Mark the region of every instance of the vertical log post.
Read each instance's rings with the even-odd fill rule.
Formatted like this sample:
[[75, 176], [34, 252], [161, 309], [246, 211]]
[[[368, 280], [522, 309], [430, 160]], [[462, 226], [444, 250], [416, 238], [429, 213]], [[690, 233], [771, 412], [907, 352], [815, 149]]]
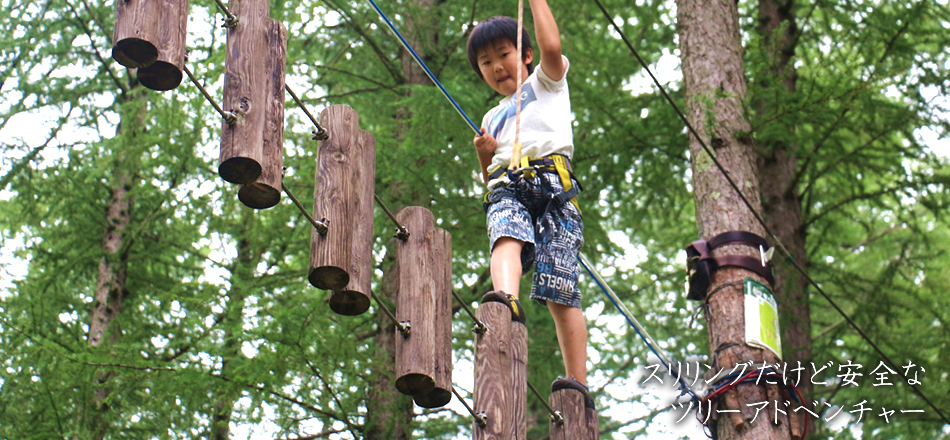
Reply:
[[511, 417], [510, 439], [517, 440], [526, 440], [527, 427], [526, 423], [527, 399], [527, 358], [528, 354], [526, 326], [520, 322], [511, 320], [511, 329], [512, 381], [511, 385], [512, 393], [510, 400], [511, 407], [510, 411]]
[[330, 137], [322, 143], [319, 150], [314, 197], [313, 218], [328, 223], [328, 232], [324, 235], [313, 229], [311, 243], [309, 281], [315, 287], [328, 290], [341, 290], [350, 282], [350, 274], [354, 220], [359, 218], [355, 208], [361, 197], [354, 190], [354, 174], [359, 165], [359, 134], [358, 125], [359, 117], [356, 111], [346, 105], [334, 105], [327, 108], [321, 113], [320, 122], [323, 127], [327, 127]]
[[511, 310], [504, 304], [497, 302], [485, 302], [480, 305], [476, 313], [478, 319], [487, 326], [487, 331], [476, 337], [475, 382], [474, 403], [476, 413], [484, 413], [487, 417], [485, 427], [474, 425], [473, 430], [474, 440], [509, 440], [511, 399], [512, 389], [512, 355], [510, 346], [512, 339]]
[[349, 281], [342, 289], [332, 291], [328, 301], [331, 309], [338, 314], [352, 316], [364, 313], [370, 307], [370, 294], [372, 286], [373, 264], [372, 248], [373, 244], [373, 210], [374, 198], [376, 145], [374, 137], [369, 132], [361, 130], [359, 134], [359, 156], [354, 174], [355, 182], [353, 193], [355, 193], [354, 200], [355, 212], [350, 213], [347, 227], [351, 228], [351, 259]]
[[226, 181], [239, 184], [246, 184], [256, 181], [262, 174], [263, 145], [265, 118], [268, 106], [267, 78], [272, 74], [267, 68], [270, 24], [268, 0], [231, 0], [229, 5], [232, 12], [241, 18], [238, 24], [228, 30], [223, 104], [223, 108], [237, 117], [237, 121], [232, 124], [222, 123], [219, 175]]
[[428, 408], [437, 408], [445, 405], [452, 399], [452, 337], [451, 333], [452, 319], [451, 297], [452, 281], [452, 258], [451, 235], [446, 231], [440, 228], [434, 228], [432, 236], [432, 272], [431, 276], [434, 286], [434, 313], [433, 317], [435, 321], [433, 336], [434, 380], [434, 388], [428, 393], [414, 395], [414, 402], [421, 407]]
[[396, 216], [400, 224], [405, 225], [411, 233], [406, 241], [394, 240], [396, 248], [399, 271], [399, 285], [396, 312], [396, 318], [400, 323], [409, 323], [411, 330], [408, 336], [399, 335], [396, 339], [396, 376], [395, 387], [404, 394], [411, 395], [429, 394], [435, 387], [434, 331], [436, 327], [435, 294], [436, 286], [432, 258], [434, 218], [430, 211], [422, 207], [413, 206], [402, 209]]
[[129, 68], [140, 68], [150, 65], [155, 62], [158, 57], [161, 31], [162, 2], [151, 0], [119, 0], [117, 4], [115, 28], [113, 38], [114, 44], [111, 57], [121, 64]]
[[137, 73], [137, 78], [142, 85], [152, 90], [163, 91], [171, 90], [179, 86], [183, 77], [182, 71], [185, 54], [187, 21], [189, 0], [164, 0], [159, 2], [162, 6], [160, 24], [159, 38], [157, 46], [157, 59], [152, 63], [139, 69]]
[[284, 109], [287, 33], [286, 29], [280, 21], [270, 19], [268, 36], [268, 52], [269, 60], [266, 65], [268, 69], [264, 107], [264, 119], [262, 145], [261, 175], [254, 182], [241, 185], [238, 194], [239, 200], [247, 206], [254, 209], [266, 209], [278, 204], [281, 197], [281, 185], [283, 174], [282, 164], [284, 132]]
[[561, 412], [563, 419], [561, 423], [550, 422], [550, 440], [589, 440], [597, 437], [591, 437], [587, 432], [589, 428], [585, 411], [584, 398], [582, 393], [574, 389], [566, 388], [552, 392], [549, 398], [549, 403], [553, 410]]
[[585, 438], [593, 440], [599, 440], [599, 424], [598, 415], [596, 409], [590, 408], [585, 408], [585, 414], [587, 423], [586, 430], [587, 434]]

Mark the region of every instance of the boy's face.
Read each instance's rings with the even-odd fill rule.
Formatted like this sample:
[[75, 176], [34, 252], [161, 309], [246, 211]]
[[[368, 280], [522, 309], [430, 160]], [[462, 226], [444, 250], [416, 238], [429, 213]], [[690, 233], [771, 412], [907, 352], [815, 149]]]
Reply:
[[484, 81], [500, 94], [507, 96], [513, 95], [517, 89], [517, 76], [518, 68], [522, 69], [522, 82], [528, 77], [527, 65], [533, 60], [533, 51], [528, 49], [526, 58], [522, 60], [517, 51], [516, 45], [506, 39], [499, 39], [477, 51], [477, 61]]

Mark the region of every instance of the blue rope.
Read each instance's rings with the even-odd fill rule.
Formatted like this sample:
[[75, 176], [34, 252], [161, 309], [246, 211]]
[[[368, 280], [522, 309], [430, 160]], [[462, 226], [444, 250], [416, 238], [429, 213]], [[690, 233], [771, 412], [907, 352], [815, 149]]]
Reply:
[[416, 61], [424, 70], [427, 75], [435, 84], [440, 90], [445, 97], [453, 106], [460, 116], [462, 116], [477, 135], [482, 134], [480, 129], [461, 108], [426, 65], [418, 54], [414, 50], [390, 20], [379, 7], [374, 0], [369, 0], [375, 10], [385, 22], [392, 32], [396, 35], [403, 46], [413, 57]]
[[663, 354], [659, 352], [652, 342], [652, 337], [649, 336], [636, 319], [629, 315], [623, 306], [619, 303], [619, 299], [615, 297], [601, 281], [599, 274], [595, 274], [594, 269], [587, 264], [586, 258], [579, 254], [577, 259], [619, 312], [627, 321], [630, 326], [633, 327], [637, 334], [645, 344], [654, 354], [671, 374], [678, 377], [679, 387], [682, 392], [687, 393], [691, 396], [692, 400], [699, 401], [701, 399], [680, 374], [674, 372], [667, 357]]

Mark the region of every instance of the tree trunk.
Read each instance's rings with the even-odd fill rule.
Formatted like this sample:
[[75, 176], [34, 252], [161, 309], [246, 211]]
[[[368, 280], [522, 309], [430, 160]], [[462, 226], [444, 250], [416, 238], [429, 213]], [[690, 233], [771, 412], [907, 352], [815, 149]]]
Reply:
[[[106, 227], [102, 242], [103, 255], [99, 264], [94, 301], [87, 340], [92, 347], [98, 347], [108, 338], [107, 346], [118, 343], [121, 333], [121, 327], [115, 320], [121, 312], [123, 300], [127, 295], [126, 284], [128, 249], [123, 247], [125, 240], [125, 232], [131, 217], [132, 198], [130, 192], [133, 178], [130, 174], [126, 159], [135, 142], [136, 135], [141, 128], [146, 109], [145, 105], [132, 105], [134, 100], [141, 100], [144, 96], [134, 82], [130, 81], [130, 90], [124, 94], [125, 109], [138, 108], [134, 114], [124, 110], [118, 133], [128, 141], [116, 154], [113, 173], [115, 177], [105, 215]], [[96, 413], [93, 419], [94, 438], [100, 440], [106, 437], [109, 425], [104, 415], [110, 410], [107, 401], [112, 390], [109, 382], [115, 374], [105, 370], [101, 370], [96, 373], [93, 396]]]
[[[365, 440], [408, 440], [412, 438], [411, 422], [414, 415], [412, 398], [398, 392], [394, 386], [395, 376], [395, 346], [396, 330], [395, 325], [377, 304], [375, 316], [378, 331], [375, 340], [376, 349], [374, 366], [368, 389], [367, 408], [367, 417], [364, 430]], [[395, 248], [390, 247], [383, 263], [384, 276], [380, 285], [380, 296], [391, 309], [395, 303], [398, 286], [398, 273], [395, 260]]]
[[[799, 165], [795, 146], [777, 141], [764, 142], [758, 143], [758, 164], [760, 172], [760, 189], [765, 220], [772, 231], [785, 246], [799, 264], [807, 264], [806, 243], [806, 231], [803, 224], [802, 203], [798, 188], [797, 174]], [[773, 93], [766, 89], [756, 104], [761, 114], [772, 114], [770, 107], [779, 103], [769, 101], [768, 97], [795, 92], [797, 75], [792, 63], [798, 32], [791, 1], [759, 0], [759, 32], [763, 39], [763, 45], [772, 64], [774, 77], [781, 79], [781, 83], [769, 85], [783, 89]], [[775, 288], [778, 305], [785, 312], [780, 315], [781, 322], [784, 362], [794, 367], [811, 362], [811, 330], [809, 298], [807, 291], [808, 280], [789, 265], [783, 264], [775, 267]], [[797, 387], [807, 399], [813, 388], [811, 381], [801, 381]]]
[[[690, 122], [743, 193], [754, 209], [761, 210], [754, 145], [749, 133], [750, 125], [744, 107], [747, 91], [736, 3], [731, 0], [677, 0], [677, 12], [687, 112]], [[744, 268], [728, 267], [715, 272], [709, 292], [717, 292], [708, 298], [707, 316], [713, 373], [723, 368], [728, 372], [739, 363], [750, 361], [776, 363], [778, 358], [769, 351], [753, 348], [745, 343], [744, 300], [742, 280], [747, 277], [762, 279]], [[698, 228], [702, 238], [709, 239], [726, 231], [746, 231], [762, 236], [765, 232], [692, 133], [689, 142]], [[776, 390], [753, 384], [741, 384], [718, 400], [718, 410], [740, 411], [736, 413], [711, 413], [717, 419], [719, 439], [790, 439], [787, 416], [778, 416], [779, 425], [773, 424], [774, 400], [779, 400]], [[758, 250], [747, 246], [733, 245], [716, 249], [713, 256], [744, 255], [758, 258]], [[769, 402], [768, 413], [758, 415], [748, 403]]]
[[[412, 438], [411, 422], [415, 415], [412, 397], [400, 394], [394, 386], [395, 376], [395, 325], [376, 305], [376, 317], [378, 332], [374, 342], [377, 348], [375, 373], [370, 381], [367, 404], [367, 419], [364, 430], [365, 440], [408, 440]], [[389, 247], [382, 266], [384, 276], [380, 286], [380, 295], [390, 308], [396, 303], [396, 293], [398, 285], [395, 263], [395, 247]], [[429, 79], [407, 51], [400, 49], [400, 58], [405, 84], [427, 84]], [[425, 58], [425, 53], [419, 46], [413, 32], [415, 16], [407, 14], [403, 17], [406, 24], [405, 37], [420, 57]], [[399, 123], [400, 130], [395, 133], [397, 143], [402, 136], [401, 132], [405, 130], [412, 115], [408, 110], [399, 110], [395, 116]], [[432, 0], [414, 0], [411, 8], [432, 8]], [[388, 194], [395, 195], [405, 186], [400, 182], [392, 182]], [[414, 194], [409, 197], [411, 205], [426, 206], [421, 196]], [[390, 210], [397, 213], [403, 206], [391, 206]]]
[[[248, 222], [252, 221], [256, 211], [242, 210], [243, 216], [237, 248], [237, 256], [234, 266], [231, 270], [230, 287], [227, 294], [226, 315], [221, 324], [224, 329], [224, 344], [221, 351], [222, 359], [221, 375], [230, 378], [232, 371], [240, 370], [239, 362], [244, 358], [242, 353], [243, 313], [251, 285], [254, 280], [255, 255], [245, 234], [248, 228]], [[222, 382], [214, 392], [214, 398], [210, 439], [215, 440], [230, 440], [230, 421], [234, 405], [239, 394], [234, 388], [234, 384]]]

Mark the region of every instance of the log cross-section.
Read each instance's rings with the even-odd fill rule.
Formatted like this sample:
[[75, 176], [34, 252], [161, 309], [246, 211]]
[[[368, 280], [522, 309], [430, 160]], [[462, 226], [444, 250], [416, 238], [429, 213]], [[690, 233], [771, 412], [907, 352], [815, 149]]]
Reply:
[[152, 63], [137, 70], [137, 78], [142, 85], [152, 90], [165, 91], [174, 89], [180, 85], [183, 78], [182, 68], [184, 64], [188, 15], [189, 0], [163, 0], [158, 3], [162, 4], [157, 47], [157, 59]]

